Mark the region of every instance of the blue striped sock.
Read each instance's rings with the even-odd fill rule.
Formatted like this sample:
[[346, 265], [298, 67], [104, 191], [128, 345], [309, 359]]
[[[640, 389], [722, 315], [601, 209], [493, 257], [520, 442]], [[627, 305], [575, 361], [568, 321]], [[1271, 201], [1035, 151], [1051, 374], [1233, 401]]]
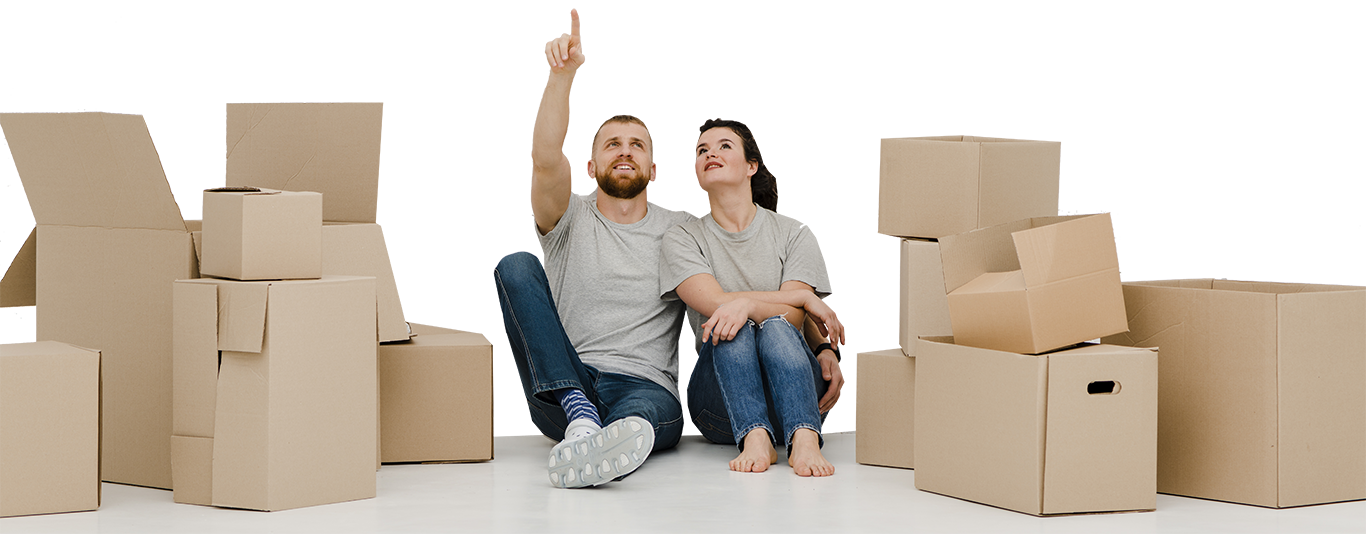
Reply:
[[586, 418], [598, 426], [602, 426], [596, 407], [589, 401], [581, 389], [559, 389], [554, 392], [560, 404], [565, 411], [567, 420], [571, 422], [577, 419]]

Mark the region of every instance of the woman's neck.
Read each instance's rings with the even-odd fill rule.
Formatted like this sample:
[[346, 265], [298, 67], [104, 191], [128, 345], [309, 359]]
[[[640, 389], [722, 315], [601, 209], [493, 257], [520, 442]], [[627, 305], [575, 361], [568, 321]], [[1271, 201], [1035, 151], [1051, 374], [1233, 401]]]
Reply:
[[709, 195], [712, 217], [720, 227], [728, 232], [735, 233], [745, 230], [753, 221], [757, 213], [757, 206], [753, 203], [752, 194], [747, 186], [726, 191], [715, 192]]

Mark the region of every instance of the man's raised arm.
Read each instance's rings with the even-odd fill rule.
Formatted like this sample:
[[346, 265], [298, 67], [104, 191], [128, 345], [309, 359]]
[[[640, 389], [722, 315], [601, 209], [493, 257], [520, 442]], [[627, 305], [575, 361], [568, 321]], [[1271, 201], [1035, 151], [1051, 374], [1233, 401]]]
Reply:
[[550, 232], [557, 224], [567, 208], [571, 192], [571, 165], [563, 150], [569, 119], [569, 95], [576, 70], [584, 63], [579, 27], [579, 19], [576, 10], [571, 10], [571, 32], [547, 43], [545, 48], [546, 58], [550, 67], [550, 73], [535, 122], [532, 153], [533, 169], [531, 200], [537, 228], [543, 234]]

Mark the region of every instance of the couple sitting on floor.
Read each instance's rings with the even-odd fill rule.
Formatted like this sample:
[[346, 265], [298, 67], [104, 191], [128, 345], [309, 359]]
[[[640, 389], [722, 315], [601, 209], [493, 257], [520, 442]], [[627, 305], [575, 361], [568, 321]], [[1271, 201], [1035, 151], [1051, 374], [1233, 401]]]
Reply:
[[695, 426], [711, 442], [738, 445], [740, 453], [729, 465], [735, 471], [762, 472], [777, 461], [777, 445], [785, 446], [789, 465], [801, 476], [828, 476], [835, 471], [821, 453], [820, 426], [843, 386], [837, 345], [843, 342], [843, 329], [833, 311], [820, 300], [831, 292], [823, 258], [813, 232], [800, 222], [776, 213], [777, 187], [747, 126], [735, 121], [710, 120], [703, 124], [696, 146], [695, 170], [700, 186], [708, 193], [711, 213], [701, 219], [648, 203], [645, 188], [655, 177], [650, 134], [639, 118], [623, 115], [610, 118], [598, 129], [587, 169], [599, 185], [592, 197], [571, 193], [571, 163], [563, 153], [572, 80], [584, 60], [577, 13], [571, 11], [572, 31], [546, 44], [550, 74], [536, 120], [533, 139], [532, 207], [546, 265], [524, 251], [503, 258], [494, 273], [505, 325], [534, 424], [557, 443], [550, 453], [549, 481], [557, 487], [589, 487], [620, 479], [640, 466], [651, 451], [674, 447], [681, 437], [683, 412], [678, 389], [678, 333], [686, 313], [696, 333], [697, 363], [688, 385], [688, 408]]

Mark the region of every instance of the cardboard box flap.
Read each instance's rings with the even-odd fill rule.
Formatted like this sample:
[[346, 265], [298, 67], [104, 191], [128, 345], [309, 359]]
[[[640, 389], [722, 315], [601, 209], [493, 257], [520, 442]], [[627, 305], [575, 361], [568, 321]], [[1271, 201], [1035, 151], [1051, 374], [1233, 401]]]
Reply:
[[222, 193], [246, 195], [273, 195], [282, 193], [281, 190], [263, 188], [248, 186], [230, 186], [225, 187], [205, 189], [204, 192], [209, 193]]
[[238, 283], [234, 284], [220, 284], [218, 291], [218, 329], [218, 350], [225, 351], [260, 353], [262, 348], [265, 326], [267, 304], [270, 285], [263, 283]]
[[0, 307], [36, 306], [36, 241], [37, 229], [35, 228], [30, 234], [16, 255], [4, 278], [0, 280]]
[[185, 231], [185, 226], [144, 120], [142, 116], [98, 113], [23, 113], [19, 114], [0, 114], [0, 120], [36, 221], [41, 225], [178, 230]]
[[1113, 231], [1109, 214], [1100, 214], [1060, 222], [1012, 234], [1018, 259], [1024, 274], [1025, 286], [1034, 287], [1119, 267]]
[[432, 326], [454, 332], [463, 332], [484, 333], [484, 314], [480, 313], [451, 283], [443, 280], [436, 288], [408, 318], [408, 324], [427, 326]]
[[1018, 256], [1011, 252], [1013, 250], [1011, 234], [1015, 231], [1031, 228], [1028, 220], [1022, 220], [985, 229], [981, 229], [943, 237], [939, 240], [946, 292], [950, 293], [967, 283], [988, 272], [1008, 272], [1020, 269]]
[[257, 186], [285, 190], [318, 192], [323, 194], [323, 221], [374, 223], [376, 219], [382, 109], [382, 103], [283, 103], [279, 104], [227, 104], [227, 186]]

